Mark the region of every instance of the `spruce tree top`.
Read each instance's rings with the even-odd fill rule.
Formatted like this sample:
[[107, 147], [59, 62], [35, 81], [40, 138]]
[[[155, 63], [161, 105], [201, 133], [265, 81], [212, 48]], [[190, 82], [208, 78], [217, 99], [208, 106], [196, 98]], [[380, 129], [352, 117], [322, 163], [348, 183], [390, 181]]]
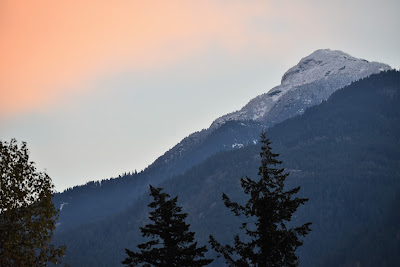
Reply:
[[276, 158], [280, 155], [272, 153], [269, 140], [263, 131], [260, 141], [262, 145], [260, 154], [261, 158], [261, 164], [258, 174], [260, 178], [257, 182], [247, 177], [241, 179], [241, 185], [245, 194], [249, 195], [249, 199], [244, 206], [230, 200], [229, 197], [223, 194], [223, 200], [226, 206], [237, 216], [245, 215], [247, 222], [242, 223], [241, 229], [245, 229], [246, 237], [246, 241], [242, 241], [237, 234], [234, 238], [234, 245], [221, 245], [210, 234], [210, 242], [214, 250], [224, 257], [228, 264], [234, 266], [298, 266], [298, 258], [294, 252], [303, 243], [298, 236], [305, 236], [310, 230], [310, 222], [294, 228], [288, 228], [287, 224], [291, 219], [294, 213], [300, 205], [305, 203], [308, 199], [293, 197], [300, 190], [300, 186], [287, 191], [284, 190], [285, 181], [289, 173], [285, 173], [284, 169], [278, 167], [283, 163]]
[[163, 188], [155, 188], [150, 185], [150, 195], [155, 199], [148, 206], [154, 210], [150, 212], [149, 219], [153, 222], [140, 228], [143, 237], [151, 238], [148, 242], [137, 245], [141, 252], [137, 253], [126, 249], [128, 256], [122, 263], [131, 266], [163, 266], [167, 267], [178, 266], [202, 266], [207, 265], [214, 260], [209, 259], [204, 259], [204, 254], [207, 250], [206, 246], [197, 247], [197, 242], [194, 242], [194, 232], [189, 231], [189, 224], [184, 223], [188, 213], [182, 213], [182, 208], [177, 205], [177, 197], [171, 199], [168, 194], [161, 192]]

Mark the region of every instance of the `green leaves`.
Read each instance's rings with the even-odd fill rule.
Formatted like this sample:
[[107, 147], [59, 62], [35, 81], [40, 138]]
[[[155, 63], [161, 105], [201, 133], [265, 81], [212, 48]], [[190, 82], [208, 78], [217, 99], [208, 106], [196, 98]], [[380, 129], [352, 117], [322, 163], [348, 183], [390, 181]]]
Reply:
[[44, 266], [47, 262], [58, 263], [60, 258], [65, 254], [65, 247], [56, 248], [50, 244], [58, 214], [52, 202], [53, 190], [53, 185], [50, 177], [45, 173], [37, 172], [34, 163], [29, 161], [29, 152], [24, 141], [19, 148], [16, 140], [12, 139], [9, 143], [0, 141], [0, 177], [1, 181], [0, 192], [0, 266]]

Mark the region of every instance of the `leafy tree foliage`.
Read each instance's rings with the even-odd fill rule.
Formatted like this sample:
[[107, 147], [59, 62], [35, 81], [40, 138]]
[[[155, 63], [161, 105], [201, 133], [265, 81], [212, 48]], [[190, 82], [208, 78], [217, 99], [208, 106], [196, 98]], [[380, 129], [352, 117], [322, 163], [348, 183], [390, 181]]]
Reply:
[[218, 253], [223, 255], [227, 263], [234, 266], [298, 266], [298, 258], [294, 252], [302, 243], [298, 236], [305, 236], [310, 230], [310, 222], [294, 228], [288, 228], [286, 222], [291, 221], [292, 216], [299, 206], [305, 203], [309, 199], [293, 197], [300, 190], [300, 186], [288, 191], [284, 190], [285, 180], [289, 173], [284, 173], [284, 168], [276, 168], [283, 162], [276, 159], [279, 155], [271, 152], [270, 142], [263, 131], [260, 142], [264, 145], [262, 145], [260, 154], [261, 158], [261, 164], [258, 174], [261, 178], [256, 182], [248, 177], [240, 179], [241, 185], [245, 192], [250, 198], [244, 206], [230, 200], [228, 196], [223, 193], [223, 199], [226, 206], [237, 216], [243, 215], [251, 221], [242, 223], [241, 229], [245, 229], [249, 240], [243, 242], [237, 234], [234, 238], [234, 246], [227, 245], [223, 246], [210, 234], [210, 242], [212, 246]]
[[0, 194], [0, 266], [45, 266], [47, 262], [58, 263], [60, 257], [64, 255], [65, 247], [59, 247], [57, 248], [50, 244], [55, 226], [58, 212], [55, 208], [52, 202], [53, 190], [53, 185], [50, 177], [45, 173], [37, 172], [33, 162], [29, 162], [29, 154], [26, 143], [22, 143], [21, 148], [13, 138], [10, 142], [0, 142], [0, 175], [1, 179]]
[[204, 253], [208, 251], [205, 246], [197, 247], [197, 242], [194, 242], [194, 232], [189, 232], [189, 225], [184, 222], [188, 213], [181, 213], [182, 208], [177, 206], [177, 197], [171, 199], [169, 195], [161, 192], [163, 188], [155, 188], [150, 186], [151, 195], [155, 200], [147, 206], [154, 209], [150, 214], [150, 219], [153, 223], [140, 228], [143, 237], [150, 237], [152, 240], [137, 246], [142, 252], [138, 253], [125, 249], [128, 256], [122, 263], [131, 266], [139, 266], [140, 263], [143, 266], [163, 266], [167, 267], [178, 266], [205, 266], [214, 260], [204, 259]]

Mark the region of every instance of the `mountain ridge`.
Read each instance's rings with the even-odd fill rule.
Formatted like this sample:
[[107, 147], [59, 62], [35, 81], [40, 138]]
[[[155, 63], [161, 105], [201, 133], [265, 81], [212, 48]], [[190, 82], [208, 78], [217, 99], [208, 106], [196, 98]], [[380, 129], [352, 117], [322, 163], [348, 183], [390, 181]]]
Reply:
[[[252, 99], [240, 112], [246, 116], [229, 117], [231, 113], [223, 116], [215, 120], [208, 129], [193, 133], [166, 152], [140, 173], [102, 182], [92, 182], [74, 188], [55, 195], [54, 202], [58, 208], [63, 207], [60, 215], [58, 231], [71, 227], [95, 221], [120, 211], [129, 205], [145, 192], [149, 183], [156, 185], [172, 177], [183, 173], [190, 168], [200, 163], [219, 151], [236, 149], [252, 143], [257, 139], [260, 131], [286, 119], [301, 114], [300, 111], [317, 104], [328, 97], [335, 91], [352, 81], [361, 79], [369, 73], [380, 72], [380, 68], [389, 69], [388, 65], [377, 63], [370, 68], [358, 75], [345, 75], [348, 71], [355, 68], [347, 67], [341, 70], [343, 61], [351, 65], [356, 63], [367, 67], [370, 62], [363, 60], [358, 60], [340, 51], [324, 50], [318, 50], [301, 60], [298, 64], [287, 71], [282, 78], [283, 85], [275, 87], [263, 94]], [[297, 80], [295, 75], [300, 75], [302, 71], [296, 72], [296, 68], [310, 71], [321, 67], [308, 59], [316, 61], [336, 61], [325, 64], [325, 68], [335, 69], [330, 75], [321, 77], [325, 70], [319, 72], [319, 76], [314, 73], [307, 81], [311, 82], [300, 84], [294, 81], [295, 86], [291, 86], [288, 82]], [[273, 103], [269, 110], [253, 120], [254, 116], [252, 109], [260, 111], [267, 110], [267, 103]], [[232, 121], [244, 121], [232, 128], [226, 123]], [[276, 94], [278, 88], [283, 88], [287, 91]], [[222, 131], [215, 131], [225, 125]], [[83, 188], [90, 189], [90, 194]], [[79, 192], [85, 192], [84, 196]]]
[[[164, 160], [166, 163], [182, 156], [186, 150], [190, 150], [194, 146], [201, 144], [207, 137], [210, 133], [228, 121], [234, 120], [243, 121], [254, 121], [259, 122], [268, 127], [284, 120], [303, 113], [308, 107], [318, 104], [325, 100], [335, 91], [353, 82], [374, 74], [384, 71], [393, 69], [388, 65], [376, 62], [370, 62], [364, 59], [359, 59], [351, 56], [339, 50], [320, 49], [301, 59], [298, 64], [289, 69], [282, 77], [281, 84], [271, 89], [267, 92], [252, 99], [240, 110], [222, 116], [213, 121], [209, 128], [198, 131], [191, 134], [161, 156], [155, 162]], [[322, 93], [320, 89], [317, 95], [315, 92], [315, 88], [324, 88]], [[282, 102], [287, 103], [292, 103], [290, 109], [287, 104], [282, 105]]]

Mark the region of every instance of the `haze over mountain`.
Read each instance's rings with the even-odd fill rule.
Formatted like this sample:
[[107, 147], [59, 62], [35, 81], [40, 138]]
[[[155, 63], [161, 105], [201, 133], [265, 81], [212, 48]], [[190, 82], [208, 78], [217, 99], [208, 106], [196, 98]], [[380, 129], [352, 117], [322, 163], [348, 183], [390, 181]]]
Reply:
[[[149, 183], [156, 185], [175, 175], [181, 174], [190, 168], [200, 163], [212, 155], [220, 151], [233, 149], [256, 143], [260, 132], [264, 129], [284, 120], [303, 113], [306, 109], [325, 100], [335, 91], [352, 82], [372, 74], [391, 69], [389, 65], [355, 58], [343, 52], [325, 49], [316, 51], [304, 58], [295, 66], [290, 69], [283, 75], [281, 85], [273, 88], [266, 93], [253, 99], [239, 111], [228, 114], [217, 119], [211, 124], [210, 128], [191, 134], [159, 158], [145, 170], [137, 174], [129, 174], [118, 179], [104, 180], [100, 182], [91, 182], [85, 185], [75, 187], [60, 194], [56, 194], [54, 201], [58, 207], [62, 208], [58, 230], [62, 231], [79, 225], [97, 220], [123, 210], [146, 191]], [[228, 121], [242, 121], [240, 125], [233, 128], [226, 127], [224, 131], [215, 131]]]

